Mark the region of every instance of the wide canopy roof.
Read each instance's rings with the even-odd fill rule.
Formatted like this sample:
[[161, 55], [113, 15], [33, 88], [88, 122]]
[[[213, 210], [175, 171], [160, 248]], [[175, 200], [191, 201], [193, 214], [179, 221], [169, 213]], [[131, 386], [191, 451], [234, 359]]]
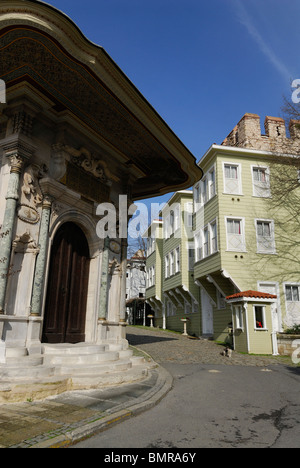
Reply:
[[128, 174], [132, 184], [132, 199], [147, 198], [190, 187], [202, 177], [202, 171], [197, 165], [194, 157], [104, 50], [86, 39], [75, 24], [65, 15], [56, 9], [42, 2], [29, 0], [0, 0], [0, 78], [6, 82], [8, 97], [24, 84], [43, 96], [48, 103], [43, 109], [43, 113], [61, 122], [71, 116], [80, 126], [90, 132], [101, 151], [101, 156], [116, 163], [120, 174]]

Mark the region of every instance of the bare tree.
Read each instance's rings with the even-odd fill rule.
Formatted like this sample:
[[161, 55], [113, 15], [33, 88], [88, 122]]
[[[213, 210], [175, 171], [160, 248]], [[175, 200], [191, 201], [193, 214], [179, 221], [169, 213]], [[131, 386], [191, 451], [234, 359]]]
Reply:
[[286, 117], [286, 121], [292, 119], [296, 120], [300, 120], [300, 103], [294, 103], [292, 99], [285, 96], [283, 96], [283, 104], [281, 109], [283, 113], [284, 117]]
[[143, 236], [139, 236], [139, 237], [135, 239], [129, 238], [128, 241], [128, 248], [127, 252], [128, 258], [130, 258], [136, 254], [139, 250], [143, 251], [145, 256], [145, 254], [147, 249], [147, 239], [142, 237]]
[[[262, 272], [268, 272], [269, 279], [274, 281], [285, 282], [289, 278], [293, 277], [297, 279], [300, 274], [300, 201], [300, 140], [291, 135], [291, 138], [286, 140], [286, 147], [283, 139], [280, 152], [274, 151], [274, 155], [270, 161], [269, 167], [270, 171], [270, 180], [271, 196], [264, 198], [266, 217], [273, 220], [275, 229], [275, 255], [253, 255], [251, 264], [249, 267], [253, 275], [260, 277]], [[284, 102], [282, 110], [286, 122], [295, 121], [300, 121], [300, 104], [296, 104], [284, 97]], [[253, 232], [253, 238], [249, 240], [248, 250], [255, 254], [257, 249], [257, 243], [256, 236]], [[294, 131], [298, 124], [293, 122], [292, 130]], [[258, 217], [259, 215], [255, 213], [253, 214]]]

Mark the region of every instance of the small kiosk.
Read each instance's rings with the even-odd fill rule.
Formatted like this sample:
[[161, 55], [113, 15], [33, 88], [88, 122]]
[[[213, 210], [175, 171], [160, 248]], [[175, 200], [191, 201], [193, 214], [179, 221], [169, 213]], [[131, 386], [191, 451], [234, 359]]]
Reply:
[[277, 296], [265, 293], [254, 291], [248, 291], [235, 294], [226, 298], [227, 303], [231, 305], [232, 311], [233, 341], [234, 349], [239, 352], [255, 354], [269, 354], [277, 355], [278, 353], [276, 332], [274, 332], [273, 325], [272, 312], [276, 306]]

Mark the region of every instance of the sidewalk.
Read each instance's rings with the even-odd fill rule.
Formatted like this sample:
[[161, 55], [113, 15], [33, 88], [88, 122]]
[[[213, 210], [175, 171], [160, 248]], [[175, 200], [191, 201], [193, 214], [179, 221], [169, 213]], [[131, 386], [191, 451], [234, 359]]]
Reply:
[[172, 388], [173, 380], [169, 373], [160, 366], [152, 367], [148, 370], [148, 375], [143, 381], [109, 388], [70, 392], [38, 402], [31, 402], [0, 405], [0, 448], [60, 448], [73, 443], [105, 429], [130, 417], [134, 416], [155, 406]]
[[131, 345], [137, 348], [146, 358], [147, 376], [142, 380], [132, 383], [98, 389], [67, 392], [55, 397], [51, 397], [42, 401], [28, 401], [24, 403], [14, 403], [0, 405], [0, 448], [58, 448], [66, 446], [104, 430], [115, 424], [156, 406], [171, 389], [173, 384], [173, 377], [160, 365], [165, 363], [234, 366], [250, 366], [260, 367], [266, 370], [271, 365], [285, 364], [289, 366], [289, 361], [274, 357], [242, 355], [234, 352], [231, 359], [221, 356], [221, 352], [223, 348], [207, 340], [191, 340], [181, 335], [155, 329], [151, 330], [128, 327], [128, 339]]

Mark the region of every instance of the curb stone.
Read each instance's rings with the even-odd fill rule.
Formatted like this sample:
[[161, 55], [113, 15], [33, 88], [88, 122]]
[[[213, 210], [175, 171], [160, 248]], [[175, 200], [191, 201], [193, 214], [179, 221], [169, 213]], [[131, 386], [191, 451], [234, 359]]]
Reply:
[[66, 433], [42, 442], [35, 444], [29, 448], [64, 448], [78, 442], [82, 439], [89, 437], [99, 432], [104, 431], [117, 424], [129, 418], [136, 416], [141, 413], [147, 411], [157, 405], [169, 392], [173, 387], [173, 378], [169, 372], [160, 366], [155, 369], [158, 373], [158, 378], [155, 386], [143, 396], [138, 399], [132, 400], [115, 408], [113, 413], [93, 421]]

